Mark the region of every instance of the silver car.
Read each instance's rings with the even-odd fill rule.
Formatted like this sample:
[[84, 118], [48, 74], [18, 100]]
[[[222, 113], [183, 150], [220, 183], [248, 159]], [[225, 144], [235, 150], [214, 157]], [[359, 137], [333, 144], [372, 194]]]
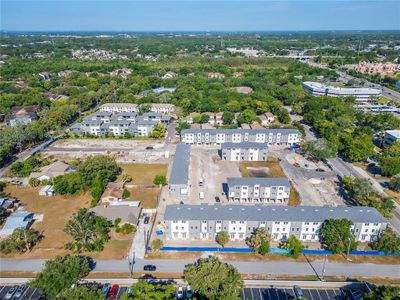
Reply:
[[14, 295], [14, 298], [20, 298], [24, 292], [26, 287], [23, 285], [22, 285], [18, 287]]
[[16, 287], [11, 287], [6, 294], [4, 299], [12, 299], [13, 296], [16, 291]]

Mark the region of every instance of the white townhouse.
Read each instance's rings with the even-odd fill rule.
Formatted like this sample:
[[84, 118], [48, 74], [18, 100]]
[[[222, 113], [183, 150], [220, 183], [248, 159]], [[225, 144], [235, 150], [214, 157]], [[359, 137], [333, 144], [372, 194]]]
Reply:
[[101, 105], [99, 109], [100, 112], [119, 113], [128, 112], [138, 112], [139, 110], [139, 108], [137, 104], [129, 103], [106, 103], [102, 105]]

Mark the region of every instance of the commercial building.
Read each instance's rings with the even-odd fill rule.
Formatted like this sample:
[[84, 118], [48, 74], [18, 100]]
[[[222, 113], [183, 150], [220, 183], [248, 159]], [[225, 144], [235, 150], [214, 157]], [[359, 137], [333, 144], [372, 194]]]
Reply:
[[220, 145], [229, 142], [233, 143], [250, 142], [265, 143], [268, 145], [279, 145], [288, 146], [300, 143], [301, 133], [296, 129], [212, 129], [208, 130], [204, 129], [186, 129], [181, 131], [181, 143], [192, 144]]
[[169, 180], [169, 193], [171, 197], [178, 199], [184, 199], [187, 197], [189, 188], [189, 178], [190, 156], [190, 145], [182, 144], [178, 144], [176, 147], [175, 157], [173, 163], [171, 172]]
[[278, 241], [285, 241], [290, 235], [294, 235], [303, 242], [319, 242], [321, 226], [329, 219], [347, 219], [353, 222], [352, 228], [357, 241], [366, 242], [376, 240], [381, 231], [387, 227], [388, 221], [374, 208], [356, 206], [352, 207], [342, 206], [335, 207], [327, 206], [320, 207], [310, 206], [261, 206], [255, 205], [251, 206], [235, 205], [201, 205], [167, 205], [164, 216], [166, 239], [171, 240], [214, 240], [218, 232], [227, 231], [231, 240], [244, 240], [250, 236], [256, 228], [263, 227], [270, 233], [273, 240]]
[[82, 122], [74, 125], [71, 127], [71, 131], [77, 135], [86, 134], [96, 135], [111, 134], [117, 136], [128, 134], [140, 136], [148, 136], [153, 131], [155, 126], [159, 124], [167, 124], [170, 122], [171, 118], [162, 114], [153, 112], [146, 113], [140, 116], [133, 112], [126, 112], [114, 114], [107, 112], [97, 112], [88, 117], [84, 118]]
[[235, 143], [223, 143], [221, 146], [221, 157], [223, 160], [234, 161], [266, 161], [268, 153], [268, 147], [266, 143], [247, 142]]
[[388, 147], [392, 144], [396, 142], [400, 142], [400, 129], [396, 129], [398, 130], [386, 130], [385, 133], [383, 144], [384, 147]]
[[139, 108], [137, 104], [127, 103], [107, 103], [102, 105], [101, 105], [99, 109], [100, 112], [118, 113], [129, 112], [138, 112], [139, 110]]
[[378, 98], [382, 96], [382, 92], [380, 89], [366, 88], [344, 88], [331, 86], [319, 83], [320, 82], [303, 82], [303, 87], [306, 92], [311, 95], [320, 96], [343, 97], [355, 97], [357, 101], [369, 101], [374, 98]]
[[288, 202], [291, 188], [290, 184], [287, 178], [277, 178], [255, 177], [227, 177], [227, 197], [230, 202], [247, 203], [257, 203], [280, 204]]

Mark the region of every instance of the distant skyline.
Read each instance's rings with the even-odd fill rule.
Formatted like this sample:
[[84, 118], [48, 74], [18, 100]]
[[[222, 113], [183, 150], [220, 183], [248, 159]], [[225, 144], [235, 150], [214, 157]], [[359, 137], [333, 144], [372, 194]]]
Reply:
[[334, 30], [400, 30], [400, 1], [381, 0], [377, 1], [348, 0], [338, 1], [325, 0], [303, 1], [298, 0], [284, 1], [245, 1], [241, 0], [227, 1], [212, 1], [208, 0], [198, 1], [137, 1], [133, 0], [121, 1], [88, 1], [72, 0], [68, 1], [58, 0], [49, 1], [27, 0], [0, 0], [0, 29], [4, 31], [311, 31]]

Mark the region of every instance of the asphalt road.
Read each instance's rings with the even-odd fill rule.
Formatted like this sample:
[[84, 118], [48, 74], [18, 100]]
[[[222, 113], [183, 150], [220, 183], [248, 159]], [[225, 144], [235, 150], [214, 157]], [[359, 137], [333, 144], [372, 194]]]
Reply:
[[[237, 267], [240, 273], [245, 274], [291, 275], [298, 276], [317, 275], [321, 276], [323, 267], [323, 262], [314, 262], [311, 264], [282, 261], [260, 262], [226, 261]], [[325, 276], [345, 276], [350, 277], [354, 276], [367, 277], [381, 277], [400, 278], [400, 268], [393, 265], [370, 264], [366, 263], [362, 264], [342, 263], [327, 262], [325, 269]], [[183, 272], [186, 265], [195, 262], [192, 260], [148, 260], [136, 259], [133, 272], [143, 272], [143, 266], [146, 264], [154, 264], [157, 268], [157, 272], [163, 272], [167, 273], [174, 272]], [[44, 259], [1, 259], [0, 263], [2, 271], [27, 271], [36, 272], [41, 270], [44, 262]], [[94, 272], [128, 272], [129, 268], [127, 260], [97, 260]]]

